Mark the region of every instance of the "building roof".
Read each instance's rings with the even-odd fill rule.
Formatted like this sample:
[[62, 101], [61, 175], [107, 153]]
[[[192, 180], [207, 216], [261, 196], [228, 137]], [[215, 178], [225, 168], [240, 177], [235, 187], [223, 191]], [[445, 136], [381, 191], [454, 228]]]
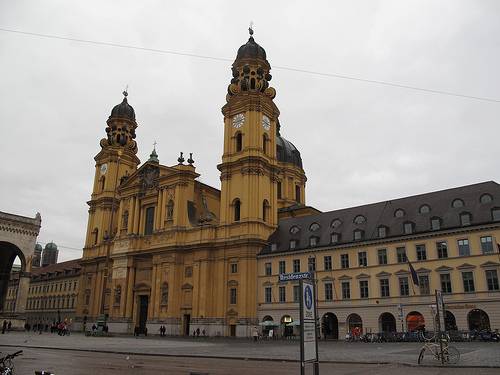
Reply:
[[32, 271], [32, 275], [35, 276], [52, 273], [59, 272], [63, 272], [66, 270], [81, 269], [81, 267], [79, 263], [82, 259], [75, 259], [70, 261], [62, 262], [51, 265], [45, 267], [35, 268]]
[[[338, 241], [334, 245], [339, 245], [395, 237], [404, 236], [404, 223], [412, 224], [412, 234], [424, 233], [431, 231], [431, 218], [438, 218], [440, 222], [440, 230], [462, 227], [460, 219], [460, 215], [464, 213], [470, 213], [470, 225], [475, 225], [493, 222], [492, 213], [493, 208], [500, 208], [500, 185], [493, 181], [454, 188], [365, 205], [326, 212], [313, 215], [283, 219], [279, 221], [278, 228], [269, 238], [269, 244], [261, 251], [261, 255], [290, 251], [295, 251], [310, 248], [310, 237], [317, 237], [317, 242], [315, 247], [332, 246], [332, 233], [338, 234]], [[362, 231], [362, 239], [354, 241], [354, 233], [357, 229]], [[386, 227], [386, 237], [379, 237], [379, 227]], [[290, 250], [290, 240], [297, 240], [295, 250]]]
[[296, 147], [292, 143], [281, 136], [277, 134], [276, 141], [276, 150], [277, 158], [279, 162], [290, 163], [296, 166], [301, 168], [303, 167], [300, 153]]
[[135, 121], [135, 112], [132, 106], [128, 104], [127, 97], [127, 93], [125, 90], [124, 94], [124, 97], [121, 103], [115, 106], [114, 107], [111, 112], [110, 117], [111, 118], [117, 117], [118, 118], [126, 118], [130, 120]]

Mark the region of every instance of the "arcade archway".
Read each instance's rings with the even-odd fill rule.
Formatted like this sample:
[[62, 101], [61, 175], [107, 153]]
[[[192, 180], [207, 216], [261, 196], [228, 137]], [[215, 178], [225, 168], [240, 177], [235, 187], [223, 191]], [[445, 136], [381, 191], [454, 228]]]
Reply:
[[322, 325], [321, 323], [322, 331], [322, 336], [327, 339], [338, 339], [339, 334], [338, 323], [338, 319], [335, 314], [329, 312], [325, 314], [324, 314], [322, 318]]
[[380, 332], [388, 333], [395, 332], [397, 331], [396, 324], [396, 320], [393, 314], [389, 313], [390, 312], [386, 312], [382, 314], [381, 314], [379, 318], [379, 326]]
[[490, 322], [488, 314], [484, 311], [480, 309], [474, 309], [469, 312], [467, 317], [469, 328], [470, 331], [475, 330], [479, 331], [484, 330], [490, 330]]
[[426, 329], [425, 328], [425, 320], [422, 314], [416, 311], [411, 311], [413, 312], [408, 313], [407, 318], [406, 316], [407, 330], [410, 332], [418, 331]]
[[349, 332], [355, 335], [355, 336], [359, 336], [363, 331], [363, 326], [361, 317], [357, 314], [353, 313], [348, 316], [347, 321], [348, 328]]

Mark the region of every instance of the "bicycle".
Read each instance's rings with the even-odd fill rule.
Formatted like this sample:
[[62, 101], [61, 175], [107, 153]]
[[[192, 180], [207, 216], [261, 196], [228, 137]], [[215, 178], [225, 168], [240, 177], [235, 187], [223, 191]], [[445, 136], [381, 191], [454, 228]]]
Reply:
[[[433, 342], [423, 335], [422, 336], [426, 341], [423, 347], [421, 348], [418, 359], [418, 364], [421, 364], [423, 360], [426, 351], [430, 352], [434, 359], [443, 363], [450, 364], [457, 364], [460, 358], [460, 353], [456, 347], [449, 345], [450, 338], [448, 334], [440, 336], [441, 343]], [[434, 339], [434, 336], [431, 338]]]
[[11, 354], [9, 354], [4, 357], [0, 358], [0, 375], [12, 375], [14, 370], [14, 365], [12, 361], [12, 359], [22, 354], [22, 350]]

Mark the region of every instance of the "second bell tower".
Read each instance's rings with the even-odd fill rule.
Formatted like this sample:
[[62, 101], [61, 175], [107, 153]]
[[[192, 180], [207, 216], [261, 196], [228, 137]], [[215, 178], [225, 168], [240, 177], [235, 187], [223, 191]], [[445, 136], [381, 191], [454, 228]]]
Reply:
[[[249, 28], [250, 36], [248, 42], [239, 48], [236, 59], [232, 66], [232, 77], [226, 98], [227, 103], [222, 108], [224, 119], [224, 150], [221, 163], [218, 167], [221, 173], [221, 207], [220, 218], [221, 224], [233, 228], [240, 228], [235, 232], [256, 234], [265, 239], [274, 231], [278, 221], [277, 210], [277, 172], [276, 139], [279, 111], [273, 100], [276, 94], [276, 90], [268, 85], [271, 78], [270, 65], [266, 58], [266, 51], [252, 38], [253, 30]], [[242, 231], [242, 226], [252, 226]]]

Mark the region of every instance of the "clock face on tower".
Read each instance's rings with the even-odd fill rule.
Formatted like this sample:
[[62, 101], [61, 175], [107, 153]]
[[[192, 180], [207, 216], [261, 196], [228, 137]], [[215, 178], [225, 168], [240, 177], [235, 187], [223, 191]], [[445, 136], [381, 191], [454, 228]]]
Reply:
[[233, 127], [235, 128], [239, 128], [244, 125], [245, 118], [244, 114], [240, 113], [240, 114], [235, 115], [232, 120]]
[[264, 130], [269, 131], [271, 125], [270, 124], [270, 119], [265, 115], [263, 115], [262, 120], [262, 128], [263, 126]]
[[101, 175], [105, 175], [107, 171], [108, 166], [107, 165], [106, 163], [105, 163], [101, 165], [100, 170]]

